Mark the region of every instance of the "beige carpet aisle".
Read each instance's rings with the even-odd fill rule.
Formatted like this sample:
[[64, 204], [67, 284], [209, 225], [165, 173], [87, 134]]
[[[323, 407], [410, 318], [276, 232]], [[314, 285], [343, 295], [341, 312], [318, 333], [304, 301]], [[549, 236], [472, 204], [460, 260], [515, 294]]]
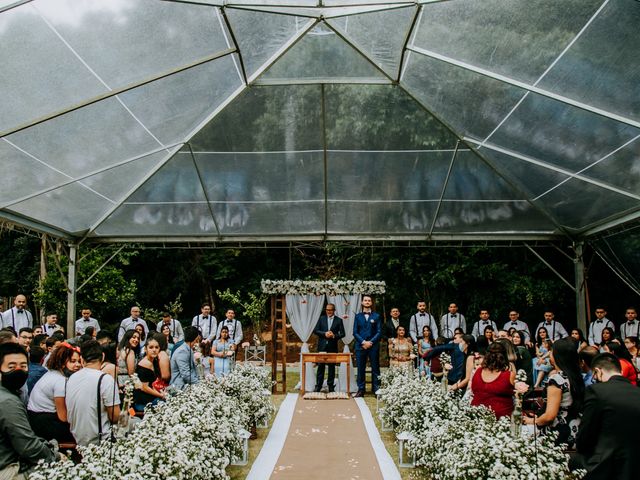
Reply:
[[329, 400], [321, 401], [303, 400], [299, 398], [296, 403], [294, 413], [284, 445], [270, 478], [274, 480], [294, 479], [299, 480], [328, 479], [351, 479], [382, 480], [383, 476], [364, 424], [360, 410], [353, 399], [347, 400]]

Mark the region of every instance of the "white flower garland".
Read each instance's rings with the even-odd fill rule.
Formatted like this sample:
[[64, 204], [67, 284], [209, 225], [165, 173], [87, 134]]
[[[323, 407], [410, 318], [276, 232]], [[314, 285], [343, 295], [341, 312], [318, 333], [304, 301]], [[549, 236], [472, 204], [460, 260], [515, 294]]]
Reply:
[[242, 450], [240, 429], [247, 428], [254, 422], [270, 417], [274, 410], [270, 398], [271, 376], [268, 370], [251, 365], [238, 364], [232, 373], [223, 378], [204, 381], [168, 398], [167, 402], [146, 411], [144, 419], [129, 435], [114, 442], [104, 441], [99, 445], [79, 447], [83, 459], [78, 465], [70, 461], [39, 465], [29, 476], [29, 480], [93, 480], [98, 478], [103, 480], [176, 479], [216, 480], [229, 478], [226, 471], [232, 457], [239, 457]]
[[492, 412], [484, 407], [473, 407], [465, 401], [444, 392], [440, 385], [395, 368], [391, 368], [381, 375], [382, 387], [380, 391], [382, 407], [380, 415], [386, 424], [394, 424], [396, 432], [410, 432], [414, 439], [407, 442], [407, 450], [416, 455], [416, 464], [425, 471], [424, 477], [436, 480], [475, 480], [479, 479], [502, 480], [535, 480], [541, 478], [548, 480], [565, 480], [582, 478], [586, 472], [568, 470], [568, 457], [560, 447], [556, 446], [552, 435], [540, 436], [534, 440], [531, 436], [512, 436], [509, 419], [497, 420]]
[[386, 285], [385, 281], [341, 280], [315, 281], [295, 280], [261, 280], [261, 288], [263, 293], [271, 295], [304, 295], [308, 294], [319, 295], [330, 295], [371, 294], [373, 295], [385, 293]]

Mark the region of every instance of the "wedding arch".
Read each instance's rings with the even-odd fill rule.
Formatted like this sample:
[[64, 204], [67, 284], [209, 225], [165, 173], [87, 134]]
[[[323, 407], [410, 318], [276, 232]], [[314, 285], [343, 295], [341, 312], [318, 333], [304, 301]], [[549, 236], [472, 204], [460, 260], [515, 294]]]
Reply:
[[[385, 281], [361, 280], [319, 280], [315, 281], [295, 280], [262, 280], [261, 285], [262, 292], [272, 296], [272, 326], [279, 320], [275, 312], [280, 310], [285, 312], [293, 330], [303, 342], [300, 354], [309, 352], [309, 341], [317, 321], [322, 313], [325, 302], [332, 303], [336, 306], [336, 314], [343, 319], [346, 336], [342, 339], [344, 344], [343, 351], [350, 352], [349, 344], [353, 341], [353, 323], [363, 294], [384, 295], [386, 288]], [[276, 379], [278, 359], [276, 353], [281, 352], [286, 357], [286, 334], [274, 332], [272, 339], [273, 347], [273, 364], [274, 381]], [[338, 389], [342, 391], [355, 391], [355, 378], [351, 378], [350, 386], [346, 386], [346, 364], [340, 364]], [[306, 364], [306, 381], [305, 390], [313, 390], [315, 383], [312, 365]], [[300, 362], [300, 378], [302, 378], [302, 362]], [[282, 361], [282, 368], [286, 368], [286, 362]], [[278, 339], [285, 340], [278, 346]]]

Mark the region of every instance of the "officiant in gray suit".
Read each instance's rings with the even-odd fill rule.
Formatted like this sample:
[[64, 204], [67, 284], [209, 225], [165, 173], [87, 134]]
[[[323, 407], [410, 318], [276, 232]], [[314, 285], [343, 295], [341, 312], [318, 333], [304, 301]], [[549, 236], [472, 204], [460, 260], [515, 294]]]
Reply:
[[[325, 308], [326, 315], [322, 315], [318, 321], [313, 333], [319, 336], [317, 352], [338, 353], [338, 340], [345, 336], [344, 324], [341, 318], [335, 315], [335, 305], [330, 303]], [[323, 386], [325, 369], [325, 363], [318, 363], [316, 381], [315, 391], [319, 392]], [[327, 381], [330, 393], [335, 390], [335, 364], [331, 362], [328, 366], [328, 376]]]

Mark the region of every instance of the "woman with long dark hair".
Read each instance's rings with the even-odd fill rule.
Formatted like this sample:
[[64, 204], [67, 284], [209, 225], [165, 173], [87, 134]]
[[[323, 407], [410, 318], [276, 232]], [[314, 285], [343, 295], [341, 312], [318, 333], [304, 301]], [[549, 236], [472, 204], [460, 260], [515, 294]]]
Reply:
[[166, 397], [165, 393], [157, 390], [154, 385], [161, 376], [158, 355], [160, 351], [160, 345], [157, 338], [153, 337], [149, 337], [145, 351], [145, 356], [141, 359], [136, 368], [136, 373], [141, 383], [141, 388], [134, 390], [133, 398], [134, 402], [134, 409], [137, 411], [143, 411], [148, 404], [156, 405], [158, 402]]
[[588, 346], [588, 344], [581, 329], [577, 328], [573, 328], [570, 335], [578, 344], [578, 352], [579, 352], [583, 349]]
[[[608, 343], [613, 341], [616, 337], [615, 336], [615, 332], [612, 328], [608, 327], [604, 327], [602, 331], [601, 341], [600, 346], [602, 348]], [[602, 349], [601, 353], [603, 353]]]
[[475, 338], [471, 335], [463, 335], [459, 344], [460, 345], [465, 356], [465, 375], [462, 379], [449, 388], [453, 391], [458, 390], [468, 390], [472, 377], [476, 370], [482, 364], [483, 356], [477, 350]]
[[558, 432], [556, 443], [564, 443], [573, 448], [580, 420], [579, 415], [582, 409], [585, 388], [580, 369], [576, 341], [569, 337], [558, 340], [553, 344], [550, 359], [555, 371], [550, 377], [547, 388], [547, 404], [543, 415], [523, 418], [523, 423]]
[[526, 383], [532, 387], [534, 384], [533, 369], [532, 358], [528, 348], [526, 347], [525, 343], [526, 337], [524, 332], [516, 330], [512, 336], [512, 342], [516, 351], [517, 359], [515, 363], [516, 367], [516, 371], [521, 370], [525, 371], [527, 378]]
[[126, 381], [135, 371], [140, 348], [140, 334], [135, 330], [129, 330], [125, 332], [118, 346], [118, 383], [120, 387], [123, 387]]

